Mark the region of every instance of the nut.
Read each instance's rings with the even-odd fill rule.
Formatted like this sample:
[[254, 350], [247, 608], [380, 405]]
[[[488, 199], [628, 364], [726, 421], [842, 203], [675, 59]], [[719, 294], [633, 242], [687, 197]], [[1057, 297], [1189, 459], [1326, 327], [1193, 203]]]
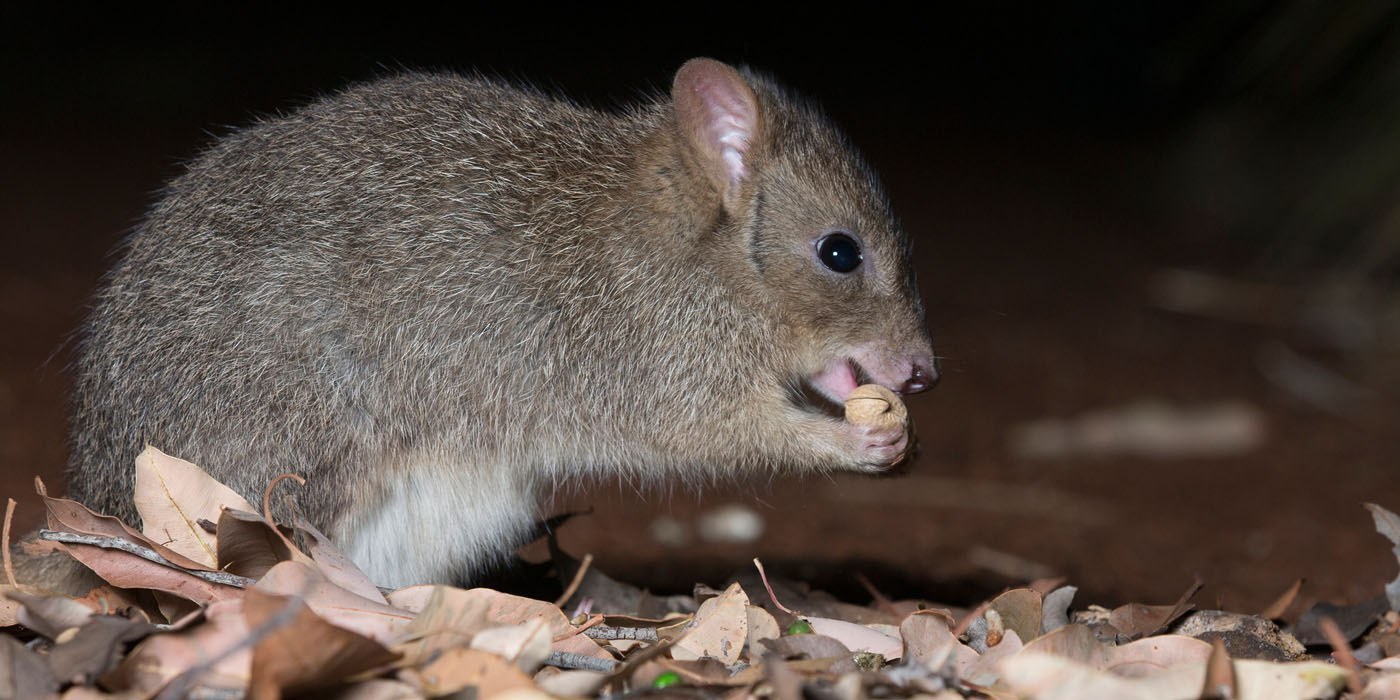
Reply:
[[875, 384], [867, 384], [855, 388], [845, 401], [845, 417], [848, 422], [859, 425], [868, 425], [879, 428], [891, 428], [905, 425], [908, 417], [907, 408], [896, 394], [883, 386]]

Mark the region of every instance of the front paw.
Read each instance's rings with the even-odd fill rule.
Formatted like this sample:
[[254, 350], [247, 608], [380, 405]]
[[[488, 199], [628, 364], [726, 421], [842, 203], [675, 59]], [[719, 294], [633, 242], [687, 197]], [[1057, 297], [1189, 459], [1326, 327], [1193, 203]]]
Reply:
[[843, 427], [850, 447], [850, 453], [856, 463], [857, 471], [884, 471], [902, 462], [909, 454], [911, 443], [911, 431], [907, 423], [881, 426], [845, 423]]
[[887, 469], [903, 461], [908, 455], [911, 442], [912, 428], [906, 408], [897, 395], [881, 385], [865, 385], [853, 390], [845, 402], [846, 421], [844, 425], [860, 470], [876, 471]]

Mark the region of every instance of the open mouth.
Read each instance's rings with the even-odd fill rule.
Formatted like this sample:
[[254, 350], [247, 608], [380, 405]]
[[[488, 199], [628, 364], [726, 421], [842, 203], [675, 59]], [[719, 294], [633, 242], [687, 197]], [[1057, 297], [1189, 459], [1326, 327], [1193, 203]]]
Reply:
[[831, 363], [827, 368], [816, 375], [805, 377], [799, 382], [793, 398], [795, 403], [811, 407], [829, 415], [844, 416], [844, 403], [847, 396], [858, 386], [873, 382], [870, 376], [860, 364], [852, 359], [846, 358]]

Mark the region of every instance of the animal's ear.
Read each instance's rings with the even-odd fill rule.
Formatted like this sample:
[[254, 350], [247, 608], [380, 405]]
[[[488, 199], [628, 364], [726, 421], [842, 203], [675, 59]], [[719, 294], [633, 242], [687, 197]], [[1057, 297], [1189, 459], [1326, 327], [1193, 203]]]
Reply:
[[728, 208], [733, 206], [740, 186], [752, 172], [752, 161], [760, 139], [760, 108], [754, 92], [741, 75], [731, 67], [714, 59], [696, 58], [688, 61], [678, 70], [673, 83], [672, 94], [677, 122], [682, 138], [687, 144]]

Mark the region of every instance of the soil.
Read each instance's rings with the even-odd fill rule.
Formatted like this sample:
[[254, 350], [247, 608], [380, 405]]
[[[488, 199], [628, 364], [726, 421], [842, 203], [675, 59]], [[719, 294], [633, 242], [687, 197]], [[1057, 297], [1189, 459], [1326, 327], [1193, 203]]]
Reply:
[[[923, 595], [961, 604], [1025, 578], [1056, 574], [1081, 587], [1080, 602], [1170, 602], [1199, 575], [1207, 585], [1197, 602], [1257, 611], [1302, 576], [1305, 596], [1342, 602], [1371, 598], [1396, 574], [1396, 559], [1360, 504], [1371, 500], [1400, 510], [1400, 443], [1395, 440], [1397, 397], [1383, 391], [1356, 414], [1338, 417], [1290, 399], [1257, 370], [1261, 347], [1293, 337], [1289, 330], [1170, 314], [1150, 305], [1144, 283], [1152, 272], [1180, 264], [1237, 273], [1249, 255], [1200, 231], [1191, 212], [1165, 210], [1150, 194], [1153, 173], [1173, 147], [1170, 139], [1145, 133], [1126, 141], [950, 121], [854, 122], [850, 130], [883, 174], [904, 224], [916, 236], [920, 277], [945, 374], [937, 389], [909, 400], [922, 444], [919, 458], [903, 476], [879, 479], [846, 476], [637, 494], [628, 484], [586, 485], [555, 503], [559, 510], [594, 508], [560, 530], [563, 545], [612, 575], [661, 590], [687, 589], [694, 580], [716, 584], [757, 556], [779, 570], [831, 587], [855, 589], [858, 572], [892, 595]], [[6, 165], [0, 191], [5, 253], [0, 265], [0, 384], [0, 486], [19, 501], [19, 528], [38, 522], [30, 479], [40, 474], [52, 490], [62, 490], [69, 339], [117, 241], [161, 185], [206, 138], [199, 123], [103, 125], [95, 120], [68, 124], [9, 123], [0, 134]], [[1259, 449], [1234, 457], [1179, 459], [1122, 458], [1018, 459], [1006, 449], [1008, 430], [1026, 421], [1122, 405], [1148, 396], [1191, 406], [1227, 398], [1246, 401], [1267, 416], [1268, 438]], [[650, 534], [658, 516], [690, 524], [698, 515], [730, 502], [746, 505], [763, 517], [766, 532], [755, 543], [663, 545]]]

